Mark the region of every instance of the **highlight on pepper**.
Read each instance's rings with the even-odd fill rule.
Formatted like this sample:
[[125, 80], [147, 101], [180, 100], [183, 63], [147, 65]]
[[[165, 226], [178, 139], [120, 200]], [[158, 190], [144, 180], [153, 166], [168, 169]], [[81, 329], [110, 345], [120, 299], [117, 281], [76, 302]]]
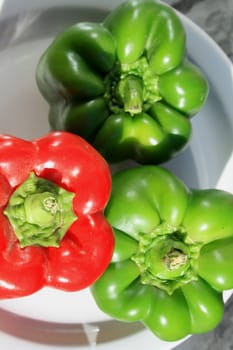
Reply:
[[13, 298], [29, 295], [46, 286], [63, 290], [68, 292], [75, 291], [88, 287], [103, 273], [111, 260], [114, 244], [113, 230], [104, 217], [103, 211], [109, 199], [111, 190], [111, 174], [108, 165], [104, 159], [95, 149], [79, 136], [66, 132], [51, 132], [42, 137], [31, 141], [22, 139], [9, 135], [0, 135], [0, 266], [0, 299]]
[[158, 337], [166, 341], [175, 341], [183, 338], [188, 335], [209, 332], [217, 326], [222, 318], [224, 310], [224, 304], [222, 292], [233, 288], [233, 222], [232, 218], [233, 208], [233, 194], [217, 189], [190, 189], [179, 179], [167, 169], [150, 165], [133, 168], [119, 171], [113, 175], [112, 195], [105, 210], [106, 218], [113, 227], [115, 238], [115, 247], [112, 260], [105, 272], [91, 287], [93, 296], [100, 309], [111, 317], [124, 322], [131, 322], [140, 321]]
[[83, 137], [97, 148], [110, 164], [130, 159], [143, 164], [160, 164], [170, 159], [183, 150], [189, 142], [192, 131], [191, 118], [201, 110], [208, 96], [208, 82], [200, 68], [189, 60], [186, 50], [186, 34], [180, 18], [172, 8], [165, 4], [152, 0], [129, 0], [116, 7], [101, 23], [83, 22], [75, 24], [58, 34], [45, 51], [38, 62], [36, 73], [36, 79], [39, 90], [49, 105], [49, 121], [52, 129], [70, 131]]

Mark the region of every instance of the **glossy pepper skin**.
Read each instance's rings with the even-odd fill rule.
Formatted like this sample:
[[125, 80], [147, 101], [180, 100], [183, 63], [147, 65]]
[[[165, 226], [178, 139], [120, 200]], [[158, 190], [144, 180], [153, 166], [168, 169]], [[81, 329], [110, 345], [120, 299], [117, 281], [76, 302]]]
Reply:
[[0, 299], [19, 297], [29, 295], [46, 286], [68, 291], [75, 291], [85, 288], [95, 281], [103, 272], [109, 263], [113, 252], [114, 240], [111, 226], [107, 222], [103, 214], [103, 210], [109, 198], [111, 189], [111, 176], [107, 163], [99, 153], [83, 139], [78, 136], [64, 132], [52, 132], [33, 141], [24, 140], [10, 135], [0, 135], [0, 273]]
[[191, 117], [200, 111], [208, 95], [208, 84], [200, 69], [186, 58], [186, 41], [185, 32], [181, 22], [174, 10], [163, 3], [151, 0], [131, 0], [122, 4], [110, 13], [102, 23], [79, 23], [72, 26], [57, 36], [42, 56], [38, 64], [36, 78], [39, 89], [50, 106], [49, 118], [52, 129], [69, 131], [79, 134], [95, 146], [110, 163], [118, 162], [127, 159], [132, 159], [140, 163], [160, 164], [173, 157], [187, 145], [191, 135]]
[[115, 249], [111, 263], [105, 272], [92, 287], [92, 292], [97, 304], [105, 313], [118, 320], [129, 322], [140, 321], [158, 337], [166, 341], [175, 341], [191, 334], [207, 332], [213, 329], [221, 320], [224, 310], [222, 291], [233, 288], [233, 257], [232, 253], [233, 243], [233, 195], [227, 192], [215, 189], [199, 190], [190, 190], [173, 174], [164, 168], [150, 165], [119, 171], [113, 177], [113, 186], [111, 198], [105, 210], [106, 217], [114, 229], [115, 235]]

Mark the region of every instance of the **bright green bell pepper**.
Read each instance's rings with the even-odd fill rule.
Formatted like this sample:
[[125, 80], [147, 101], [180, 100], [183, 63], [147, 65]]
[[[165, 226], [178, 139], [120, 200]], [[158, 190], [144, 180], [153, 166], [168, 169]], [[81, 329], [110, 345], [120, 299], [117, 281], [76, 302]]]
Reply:
[[188, 189], [183, 182], [165, 168], [148, 165], [124, 170], [113, 175], [113, 185], [111, 198], [106, 208], [105, 213], [107, 219], [113, 227], [115, 234], [115, 249], [111, 263], [99, 280], [91, 287], [93, 295], [99, 308], [112, 317], [119, 320], [129, 322], [140, 321], [146, 326], [158, 337], [167, 341], [174, 341], [191, 334], [207, 332], [213, 329], [221, 320], [224, 310], [222, 291], [233, 288], [233, 222], [232, 218], [233, 208], [233, 194], [218, 189], [194, 190]]
[[184, 28], [178, 16], [172, 8], [162, 3], [151, 0], [131, 0], [122, 4], [110, 13], [102, 23], [78, 23], [59, 34], [43, 54], [38, 64], [36, 76], [38, 87], [50, 106], [49, 119], [52, 129], [70, 131], [83, 137], [95, 146], [110, 163], [117, 162], [127, 159], [132, 159], [138, 162], [157, 164], [166, 161], [174, 156], [186, 146], [191, 136], [191, 125], [190, 118], [202, 109], [208, 94], [208, 83], [199, 68], [189, 61], [186, 55], [186, 37]]

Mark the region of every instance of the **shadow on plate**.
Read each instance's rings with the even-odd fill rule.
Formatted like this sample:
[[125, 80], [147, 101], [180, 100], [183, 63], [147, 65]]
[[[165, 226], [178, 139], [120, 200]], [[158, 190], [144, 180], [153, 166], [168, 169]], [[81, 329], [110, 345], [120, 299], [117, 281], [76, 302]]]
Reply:
[[136, 333], [143, 331], [145, 327], [140, 323], [126, 323], [115, 321], [104, 321], [97, 324], [92, 323], [84, 324], [70, 324], [54, 323], [35, 320], [25, 317], [19, 316], [11, 312], [0, 309], [0, 330], [12, 336], [17, 337], [32, 342], [38, 342], [41, 344], [60, 346], [89, 346], [99, 342], [97, 344], [109, 342], [125, 337], [130, 336]]

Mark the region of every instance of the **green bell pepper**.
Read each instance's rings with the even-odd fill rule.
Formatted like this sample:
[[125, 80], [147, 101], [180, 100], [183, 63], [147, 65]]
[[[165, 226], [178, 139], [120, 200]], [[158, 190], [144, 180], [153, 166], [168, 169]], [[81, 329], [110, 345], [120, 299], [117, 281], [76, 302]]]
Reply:
[[190, 118], [202, 109], [208, 94], [208, 83], [199, 68], [188, 60], [186, 53], [186, 37], [184, 28], [178, 16], [170, 6], [152, 0], [131, 0], [122, 4], [110, 13], [102, 23], [78, 23], [68, 28], [57, 36], [43, 54], [38, 63], [36, 75], [37, 84], [41, 93], [50, 105], [49, 119], [52, 129], [69, 131], [78, 134], [94, 145], [110, 163], [118, 162], [127, 159], [132, 159], [140, 163], [148, 163], [157, 164], [168, 160], [184, 149], [190, 138], [192, 128]]
[[115, 250], [110, 265], [104, 273], [91, 288], [95, 301], [101, 310], [115, 319], [128, 322], [140, 321], [146, 326], [158, 337], [166, 341], [175, 341], [191, 334], [207, 332], [213, 329], [221, 320], [224, 310], [222, 291], [233, 288], [233, 222], [232, 218], [233, 208], [233, 194], [217, 189], [199, 189], [191, 190], [179, 179], [167, 169], [149, 164], [144, 166], [123, 170], [113, 175], [113, 183], [112, 194], [105, 211], [106, 218], [113, 227], [115, 234]]

